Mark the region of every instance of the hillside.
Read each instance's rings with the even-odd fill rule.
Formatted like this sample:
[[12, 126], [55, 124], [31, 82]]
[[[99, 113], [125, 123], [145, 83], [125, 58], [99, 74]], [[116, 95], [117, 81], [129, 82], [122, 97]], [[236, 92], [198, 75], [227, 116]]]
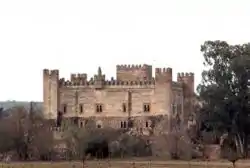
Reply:
[[[29, 108], [30, 104], [30, 102], [22, 101], [0, 101], [0, 108], [7, 109], [17, 106], [24, 106], [25, 108]], [[40, 102], [34, 102], [34, 106], [35, 104], [36, 108], [40, 108], [38, 109], [42, 108], [42, 104], [44, 103]]]

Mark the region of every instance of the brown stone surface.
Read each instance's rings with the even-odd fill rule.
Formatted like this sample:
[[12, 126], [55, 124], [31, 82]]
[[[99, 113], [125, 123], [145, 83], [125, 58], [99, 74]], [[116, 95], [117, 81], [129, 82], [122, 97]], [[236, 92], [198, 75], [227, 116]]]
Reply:
[[[43, 73], [44, 112], [44, 114], [47, 118], [56, 119], [58, 110], [64, 112], [64, 106], [66, 106], [66, 113], [64, 113], [64, 117], [74, 117], [87, 118], [91, 117], [102, 118], [108, 118], [109, 122], [108, 124], [103, 124], [108, 126], [115, 125], [120, 125], [120, 120], [125, 120], [129, 117], [144, 117], [164, 115], [170, 119], [179, 116], [182, 120], [192, 112], [192, 106], [191, 102], [194, 89], [194, 76], [192, 73], [184, 74], [178, 74], [178, 81], [174, 82], [172, 79], [172, 68], [155, 68], [155, 78], [152, 77], [152, 65], [117, 65], [117, 75], [116, 79], [106, 80], [100, 68], [95, 76], [89, 80], [87, 80], [87, 74], [71, 74], [70, 80], [66, 80], [63, 78], [59, 79], [59, 70], [49, 70], [45, 69]], [[102, 112], [96, 112], [96, 104], [100, 104], [102, 107]], [[144, 112], [144, 104], [149, 104], [150, 108], [149, 112]], [[126, 112], [123, 112], [123, 104], [126, 104]], [[80, 107], [82, 107], [82, 112], [80, 111]]]
[[220, 145], [206, 145], [204, 150], [204, 154], [207, 159], [212, 160], [219, 160], [221, 157], [221, 149]]

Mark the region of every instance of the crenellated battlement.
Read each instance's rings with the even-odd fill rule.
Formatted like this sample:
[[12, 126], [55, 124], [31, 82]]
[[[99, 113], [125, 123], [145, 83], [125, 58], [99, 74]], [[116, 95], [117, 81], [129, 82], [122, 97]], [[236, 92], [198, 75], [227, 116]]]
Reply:
[[[103, 85], [106, 86], [137, 86], [142, 86], [155, 85], [155, 81], [154, 79], [147, 81], [121, 81], [112, 79], [110, 80], [103, 81]], [[64, 77], [63, 79], [62, 77], [60, 80], [60, 85], [63, 87], [80, 86], [93, 86], [95, 85], [95, 81], [92, 77], [89, 81], [82, 81], [77, 83], [73, 82], [70, 80], [65, 81]]]
[[177, 73], [177, 77], [193, 77], [194, 75], [194, 73], [190, 73], [192, 72], [188, 73], [180, 72], [182, 73]]
[[[139, 65], [133, 64], [130, 65], [117, 65], [117, 68], [118, 72], [124, 71], [124, 70], [129, 73], [125, 73], [125, 77], [127, 75], [133, 74], [135, 76], [130, 76], [127, 78], [120, 78], [114, 79], [113, 77], [109, 80], [105, 80], [105, 76], [106, 75], [101, 72], [101, 68], [99, 66], [97, 74], [88, 80], [87, 78], [87, 74], [85, 73], [74, 73], [70, 74], [70, 78], [71, 79], [67, 80], [64, 78], [60, 78], [59, 81], [59, 87], [65, 87], [82, 86], [86, 87], [90, 86], [101, 85], [98, 87], [104, 87], [115, 86], [119, 87], [120, 86], [152, 86], [158, 84], [162, 84], [168, 82], [173, 82], [172, 77], [172, 68], [168, 67], [162, 68], [155, 68], [155, 78], [151, 77], [152, 78], [144, 78], [142, 77], [136, 78], [137, 75], [143, 75], [147, 75], [148, 71], [153, 69], [150, 65], [142, 64]], [[177, 82], [180, 83], [184, 83], [189, 84], [193, 83], [194, 79], [194, 73], [186, 73], [182, 72], [177, 74]], [[59, 77], [59, 70], [55, 69], [54, 70], [44, 69], [43, 71], [45, 76], [49, 77]], [[130, 70], [139, 70], [134, 73], [130, 73], [133, 72]], [[141, 72], [145, 72], [146, 73], [141, 73]], [[138, 74], [136, 72], [140, 72]]]
[[71, 82], [86, 81], [87, 79], [87, 74], [85, 73], [76, 73], [78, 74], [72, 73], [70, 76], [70, 78]]
[[184, 95], [187, 96], [192, 96], [194, 92], [194, 73], [187, 73], [181, 72], [183, 73], [178, 73], [177, 76], [177, 82], [182, 83], [180, 84], [184, 85]]
[[53, 76], [58, 76], [59, 74], [59, 70], [57, 69], [52, 70], [46, 69], [44, 69], [43, 72], [44, 75]]
[[182, 73], [177, 73], [177, 81], [180, 82], [189, 83], [190, 82], [194, 82], [194, 73], [190, 73], [192, 72], [187, 73], [181, 72]]
[[168, 68], [170, 67], [166, 68], [155, 68], [155, 77], [157, 82], [161, 83], [164, 82], [162, 83], [167, 82], [172, 82], [172, 68]]
[[150, 68], [150, 65], [142, 64], [125, 64], [123, 65], [118, 65], [116, 66], [118, 71], [122, 70], [125, 71], [138, 70], [142, 69], [140, 70], [144, 70], [148, 68], [149, 66]]
[[116, 68], [116, 76], [117, 80], [124, 81], [132, 81], [139, 80], [137, 81], [144, 80], [151, 80], [152, 78], [152, 67], [151, 65], [143, 64], [130, 64], [132, 65], [126, 64], [128, 65], [117, 65]]
[[167, 67], [169, 68], [155, 68], [155, 73], [161, 74], [172, 73], [172, 68]]

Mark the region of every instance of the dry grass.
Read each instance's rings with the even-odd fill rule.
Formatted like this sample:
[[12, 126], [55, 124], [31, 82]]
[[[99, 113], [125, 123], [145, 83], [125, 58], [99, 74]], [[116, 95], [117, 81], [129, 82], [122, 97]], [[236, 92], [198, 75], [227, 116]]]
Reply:
[[[153, 162], [145, 161], [111, 161], [112, 162], [104, 161], [87, 161], [83, 167], [82, 163], [78, 162], [50, 162], [52, 163], [46, 162], [40, 162], [18, 163], [11, 163], [7, 164], [1, 163], [0, 168], [164, 168], [216, 168], [225, 168], [232, 167], [230, 163], [228, 162], [191, 162], [163, 161], [151, 161]], [[235, 167], [240, 168], [245, 168], [250, 166], [250, 165], [249, 161], [248, 163], [240, 163]]]

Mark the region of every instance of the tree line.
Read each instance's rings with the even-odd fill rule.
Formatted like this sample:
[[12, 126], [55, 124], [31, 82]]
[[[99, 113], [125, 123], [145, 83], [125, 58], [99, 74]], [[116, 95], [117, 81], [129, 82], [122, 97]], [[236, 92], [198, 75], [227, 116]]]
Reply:
[[231, 45], [224, 41], [207, 41], [200, 47], [204, 58], [204, 69], [202, 73], [202, 81], [197, 89], [202, 106], [199, 113], [200, 113], [201, 130], [213, 133], [217, 138], [219, 137], [222, 145], [224, 139], [228, 147], [228, 153], [236, 153], [241, 157], [246, 158], [248, 155], [248, 149], [250, 130], [250, 114], [249, 97], [250, 61], [250, 43], [235, 45]]

